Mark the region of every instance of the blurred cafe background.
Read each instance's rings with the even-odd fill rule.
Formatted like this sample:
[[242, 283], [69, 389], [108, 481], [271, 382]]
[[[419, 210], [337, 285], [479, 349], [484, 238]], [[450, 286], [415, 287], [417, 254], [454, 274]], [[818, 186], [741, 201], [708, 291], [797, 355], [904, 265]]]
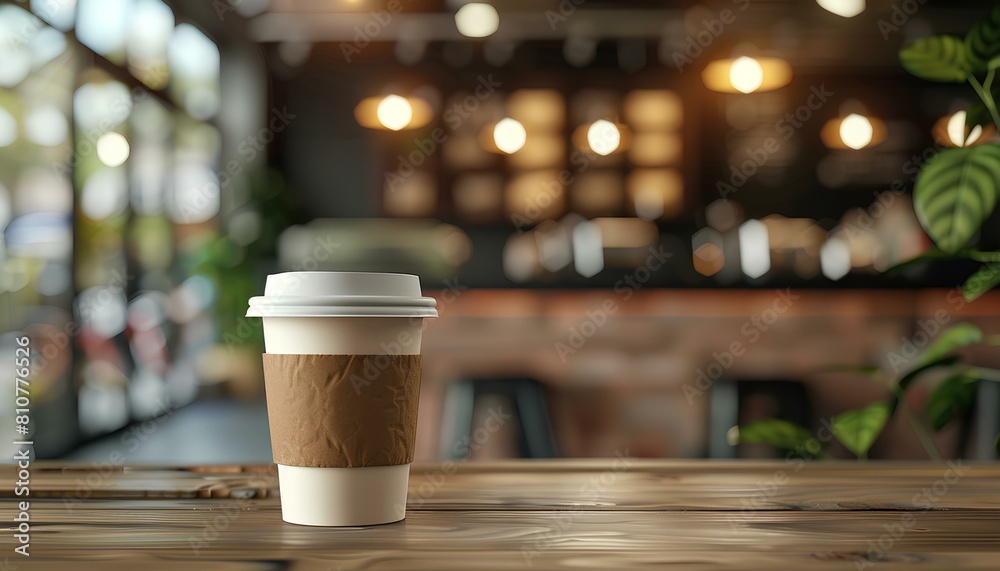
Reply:
[[[967, 86], [923, 83], [900, 68], [897, 53], [904, 41], [937, 33], [962, 33], [990, 7], [984, 1], [798, 0], [500, 0], [483, 3], [448, 0], [11, 0], [0, 3], [0, 365], [13, 370], [14, 331], [30, 333], [36, 355], [32, 384], [33, 437], [38, 457], [80, 460], [157, 464], [271, 462], [260, 359], [260, 320], [243, 318], [248, 297], [261, 294], [266, 274], [290, 270], [349, 270], [415, 273], [439, 303], [440, 319], [426, 322], [417, 460], [631, 456], [662, 458], [781, 457], [775, 448], [727, 442], [731, 426], [778, 416], [818, 429], [826, 418], [885, 396], [886, 386], [834, 365], [889, 364], [921, 332], [932, 336], [948, 322], [973, 322], [989, 335], [1000, 333], [1000, 297], [990, 293], [970, 304], [950, 294], [975, 267], [949, 261], [886, 274], [888, 268], [929, 248], [909, 196], [918, 165], [937, 149], [966, 143], [945, 127], [973, 101]], [[947, 457], [994, 458], [993, 439], [1000, 428], [998, 384], [982, 382], [968, 417], [933, 436]], [[896, 418], [871, 451], [872, 459], [927, 458], [908, 421]], [[14, 394], [0, 395], [0, 425], [13, 436]], [[999, 352], [972, 348], [968, 358], [983, 366], [1000, 366]], [[983, 249], [1000, 247], [996, 216], [983, 225]], [[917, 410], [937, 382], [929, 377], [909, 394]], [[834, 443], [833, 457], [851, 457]]]

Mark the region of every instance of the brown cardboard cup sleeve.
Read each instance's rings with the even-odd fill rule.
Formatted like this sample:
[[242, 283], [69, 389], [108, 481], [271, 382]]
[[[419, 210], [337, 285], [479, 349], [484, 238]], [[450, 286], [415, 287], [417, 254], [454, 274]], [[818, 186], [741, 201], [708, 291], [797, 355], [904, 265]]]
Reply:
[[413, 459], [419, 394], [421, 355], [325, 355], [264, 353], [263, 358], [267, 406], [274, 462], [281, 465], [312, 467], [361, 467], [409, 464]]

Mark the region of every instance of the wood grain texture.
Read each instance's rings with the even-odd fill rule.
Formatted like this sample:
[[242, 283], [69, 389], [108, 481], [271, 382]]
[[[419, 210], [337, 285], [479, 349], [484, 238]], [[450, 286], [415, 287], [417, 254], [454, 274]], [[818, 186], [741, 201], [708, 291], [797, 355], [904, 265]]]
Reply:
[[[311, 528], [282, 523], [274, 467], [124, 468], [63, 467], [40, 462], [32, 465], [31, 560], [13, 554], [13, 541], [6, 542], [11, 569], [271, 570], [436, 569], [649, 569], [671, 565], [699, 569], [1000, 569], [1000, 465], [949, 466], [924, 464], [822, 463], [800, 465], [754, 462], [649, 461], [619, 459], [600, 461], [548, 461], [414, 465], [411, 473], [408, 515], [403, 523], [365, 528]], [[8, 538], [16, 505], [10, 485], [0, 490]], [[5, 482], [14, 481], [13, 466], [1, 467]]]

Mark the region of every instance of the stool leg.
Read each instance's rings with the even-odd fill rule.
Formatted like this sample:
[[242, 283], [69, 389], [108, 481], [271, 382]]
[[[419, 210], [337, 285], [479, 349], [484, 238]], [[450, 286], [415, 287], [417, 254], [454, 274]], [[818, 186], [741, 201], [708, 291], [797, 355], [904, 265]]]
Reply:
[[466, 380], [459, 380], [447, 386], [445, 393], [445, 400], [442, 413], [441, 435], [439, 457], [443, 460], [467, 460], [467, 446], [461, 446], [463, 442], [467, 443], [471, 435], [475, 401], [475, 388], [473, 382]]
[[737, 383], [724, 379], [718, 379], [713, 384], [709, 393], [708, 458], [736, 458], [736, 447], [730, 445], [727, 441], [727, 434], [730, 428], [739, 423], [739, 401]]
[[513, 400], [515, 404], [520, 423], [523, 450], [521, 455], [530, 458], [554, 458], [558, 456], [553, 432], [546, 401], [544, 387], [536, 381], [523, 381], [512, 384]]
[[[978, 384], [976, 407], [976, 413], [974, 417], [976, 437], [971, 457], [978, 460], [993, 460], [997, 458], [997, 452], [994, 445], [997, 435], [1000, 431], [1000, 416], [997, 412], [1000, 407], [1000, 384], [981, 380]], [[967, 439], [963, 439], [963, 445]]]

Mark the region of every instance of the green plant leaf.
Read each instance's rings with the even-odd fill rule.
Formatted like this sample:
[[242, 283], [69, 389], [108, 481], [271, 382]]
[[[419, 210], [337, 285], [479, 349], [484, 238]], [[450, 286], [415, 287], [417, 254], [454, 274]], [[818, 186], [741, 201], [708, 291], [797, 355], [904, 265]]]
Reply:
[[834, 417], [832, 422], [833, 434], [846, 448], [859, 457], [866, 457], [869, 450], [883, 429], [891, 414], [890, 402], [879, 402], [862, 409], [848, 411]]
[[986, 106], [982, 101], [976, 101], [966, 110], [966, 127], [970, 129], [970, 130], [977, 125], [985, 127], [992, 124], [992, 118], [989, 111]]
[[948, 355], [929, 362], [924, 362], [925, 357], [922, 357], [919, 365], [902, 376], [896, 384], [900, 393], [904, 392], [915, 379], [921, 374], [931, 369], [953, 365], [959, 361], [958, 355]]
[[918, 264], [926, 263], [939, 260], [955, 259], [955, 255], [951, 254], [945, 253], [935, 246], [931, 246], [927, 251], [919, 255], [891, 266], [882, 272], [885, 274], [893, 274]]
[[732, 428], [727, 436], [730, 444], [749, 443], [766, 444], [787, 450], [804, 449], [805, 443], [813, 437], [811, 431], [802, 426], [786, 420], [777, 418], [751, 422], [744, 425]]
[[876, 378], [880, 376], [881, 370], [878, 366], [869, 366], [861, 365], [857, 366], [853, 365], [833, 365], [819, 369], [817, 373], [847, 372], [864, 374], [871, 377]]
[[999, 454], [1000, 452], [1000, 435], [999, 433], [995, 442], [995, 449]]
[[[979, 125], [986, 127], [993, 124], [993, 119], [988, 109], [983, 101], [977, 96], [975, 100], [966, 111], [966, 126], [971, 130], [974, 126]], [[1000, 82], [994, 81], [990, 90], [991, 94], [995, 101], [1000, 101]]]
[[918, 175], [913, 193], [914, 207], [920, 223], [941, 251], [952, 254], [964, 247], [978, 230], [985, 219], [995, 208], [1000, 190], [1000, 146], [993, 144], [983, 144], [967, 148], [948, 149], [940, 152], [928, 161]]
[[978, 379], [963, 372], [948, 377], [934, 388], [929, 397], [925, 410], [925, 415], [935, 431], [941, 430], [956, 414], [961, 415], [966, 413], [972, 405], [976, 394]]
[[976, 300], [985, 293], [1000, 284], [1000, 263], [990, 263], [981, 267], [967, 279], [963, 285], [963, 295], [965, 300], [969, 302]]
[[995, 69], [1000, 62], [997, 58], [1000, 54], [1000, 5], [995, 5], [987, 15], [973, 25], [965, 37], [966, 56], [969, 70], [977, 73], [985, 72], [989, 69]]
[[940, 35], [920, 39], [909, 42], [900, 50], [900, 59], [902, 67], [915, 76], [929, 81], [940, 82], [963, 82], [967, 80], [968, 64], [966, 57], [966, 46], [962, 39], [955, 36], [945, 35]]
[[982, 342], [983, 336], [982, 331], [976, 326], [970, 323], [960, 323], [941, 332], [937, 337], [926, 349], [921, 357], [920, 364], [924, 365], [939, 361], [950, 353], [957, 349]]
[[971, 376], [975, 376], [978, 380], [983, 381], [1000, 382], [1000, 369], [979, 367], [970, 367], [964, 371]]
[[933, 360], [929, 362], [925, 362], [927, 351], [921, 359], [920, 363], [917, 367], [909, 371], [899, 378], [894, 388], [892, 397], [887, 401], [890, 415], [894, 413], [903, 395], [908, 388], [920, 375], [929, 370], [941, 367], [947, 367], [956, 364], [959, 360], [959, 356], [955, 355], [947, 355]]

